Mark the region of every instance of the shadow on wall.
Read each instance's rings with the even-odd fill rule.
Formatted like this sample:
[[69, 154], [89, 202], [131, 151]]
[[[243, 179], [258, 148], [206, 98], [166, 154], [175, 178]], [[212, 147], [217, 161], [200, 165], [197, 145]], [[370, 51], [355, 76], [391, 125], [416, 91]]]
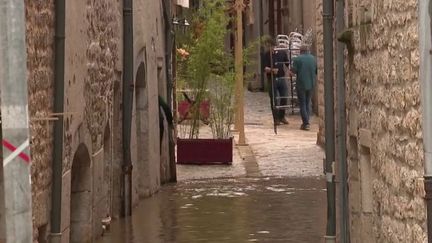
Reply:
[[136, 102], [136, 122], [137, 156], [138, 180], [138, 191], [140, 198], [148, 196], [149, 192], [149, 156], [149, 111], [148, 113], [149, 106], [148, 95], [146, 95], [147, 91], [147, 85], [146, 70], [145, 63], [141, 62], [137, 71], [136, 78], [135, 92]]
[[[113, 144], [112, 149], [112, 186], [111, 188], [112, 192], [111, 217], [116, 218], [120, 218], [121, 212], [121, 204], [122, 198], [121, 189], [123, 185], [122, 175], [123, 152], [121, 143], [122, 139], [122, 119], [112, 119], [112, 140]], [[121, 87], [121, 82], [122, 76], [121, 72], [116, 72], [117, 80], [114, 84], [113, 109], [113, 118], [118, 118], [122, 117], [122, 113], [121, 106], [122, 102]]]
[[70, 243], [76, 243], [91, 242], [92, 236], [92, 194], [91, 187], [92, 183], [91, 170], [91, 161], [88, 149], [84, 144], [80, 144], [74, 156], [73, 161], [72, 168], [71, 191], [70, 218]]

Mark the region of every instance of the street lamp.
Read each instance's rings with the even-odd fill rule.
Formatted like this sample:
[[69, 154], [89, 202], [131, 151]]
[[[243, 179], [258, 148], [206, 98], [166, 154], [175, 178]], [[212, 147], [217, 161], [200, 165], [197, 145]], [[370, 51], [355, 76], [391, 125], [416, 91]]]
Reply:
[[177, 136], [177, 77], [176, 73], [177, 67], [177, 57], [176, 59], [177, 51], [177, 32], [180, 28], [183, 34], [187, 31], [186, 30], [190, 25], [190, 23], [184, 18], [180, 19], [176, 17], [172, 18], [172, 23], [174, 31], [172, 33], [174, 38], [173, 39], [172, 59], [173, 63], [172, 68], [173, 66], [172, 73], [173, 73], [172, 88], [173, 109], [174, 131], [176, 138]]
[[175, 30], [181, 29], [183, 33], [187, 30], [186, 29], [190, 26], [190, 24], [185, 18], [181, 19], [180, 19], [176, 17], [174, 17], [172, 21], [172, 23], [174, 26]]

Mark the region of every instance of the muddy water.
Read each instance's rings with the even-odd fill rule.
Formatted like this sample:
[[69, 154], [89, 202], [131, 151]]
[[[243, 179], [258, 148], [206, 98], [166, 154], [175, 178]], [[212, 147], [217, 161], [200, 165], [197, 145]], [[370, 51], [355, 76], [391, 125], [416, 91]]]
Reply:
[[190, 243], [201, 242], [210, 243], [273, 242], [296, 243], [303, 242], [320, 243], [325, 232], [325, 219], [326, 207], [324, 181], [320, 179], [251, 178], [249, 179], [232, 179], [183, 182], [181, 184], [166, 186], [154, 197], [145, 200], [135, 209], [132, 218], [112, 222], [111, 229], [98, 243]]

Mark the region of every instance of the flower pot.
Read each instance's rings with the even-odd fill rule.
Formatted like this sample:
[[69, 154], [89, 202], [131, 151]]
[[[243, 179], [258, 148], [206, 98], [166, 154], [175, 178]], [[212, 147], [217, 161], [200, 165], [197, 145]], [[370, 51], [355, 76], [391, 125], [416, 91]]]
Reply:
[[177, 164], [199, 164], [203, 165], [208, 164], [232, 164], [233, 158], [233, 138], [223, 139], [185, 139], [177, 138]]

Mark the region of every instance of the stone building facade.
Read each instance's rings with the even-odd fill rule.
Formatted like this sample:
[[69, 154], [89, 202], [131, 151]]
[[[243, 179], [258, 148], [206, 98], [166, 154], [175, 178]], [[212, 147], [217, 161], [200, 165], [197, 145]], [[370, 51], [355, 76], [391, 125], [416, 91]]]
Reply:
[[[426, 242], [426, 215], [424, 197], [423, 177], [424, 173], [419, 78], [418, 0], [386, 0], [382, 1], [362, 0], [346, 0], [345, 22], [348, 29], [352, 34], [351, 42], [347, 47], [345, 53], [345, 63], [347, 131], [349, 206], [351, 242]], [[322, 4], [318, 0], [317, 5], [318, 52], [320, 73], [318, 77], [319, 82], [320, 108], [323, 112], [324, 97], [323, 92], [323, 60], [322, 27]], [[324, 130], [323, 115], [320, 111], [320, 128], [319, 141], [324, 142]]]
[[[52, 192], [53, 134], [53, 120], [60, 119], [64, 124], [61, 220], [62, 242], [86, 242], [100, 236], [102, 232], [101, 220], [109, 216], [116, 218], [120, 216], [122, 195], [121, 185], [123, 156], [122, 147], [122, 134], [123, 34], [123, 5], [121, 0], [110, 0], [66, 1], [65, 52], [65, 102], [63, 114], [53, 114], [54, 96], [54, 63], [55, 9], [53, 0], [41, 1], [25, 0], [26, 12], [27, 67], [29, 98], [29, 111], [31, 122], [32, 195], [34, 235], [34, 242], [48, 242], [50, 231], [51, 196]], [[132, 174], [132, 205], [136, 206], [141, 198], [150, 196], [159, 190], [161, 182], [170, 180], [167, 131], [161, 144], [159, 140], [159, 113], [158, 96], [168, 98], [165, 58], [166, 51], [164, 9], [161, 1], [141, 1], [134, 1], [133, 11], [134, 31], [134, 71], [131, 149], [133, 167]]]
[[315, 3], [316, 15], [315, 13], [316, 29], [315, 35], [316, 47], [315, 45], [318, 68], [317, 82], [315, 92], [316, 98], [317, 96], [315, 105], [317, 108], [316, 110], [319, 127], [319, 130], [317, 136], [317, 144], [324, 145], [325, 141], [324, 118], [324, 72], [323, 74], [324, 67], [324, 63], [323, 34], [323, 19], [322, 15], [323, 7], [323, 1], [316, 0]]
[[[31, 118], [42, 117], [49, 117], [53, 111], [54, 73], [54, 10], [53, 1], [35, 1], [25, 0], [26, 12], [26, 27], [27, 59], [28, 86], [29, 114]], [[42, 238], [49, 232], [48, 226], [50, 215], [50, 199], [51, 191], [52, 173], [51, 166], [52, 162], [53, 138], [53, 127], [51, 122], [45, 121], [35, 121], [31, 119], [30, 124], [31, 147], [32, 165], [31, 170], [32, 190], [33, 230], [35, 240]]]

